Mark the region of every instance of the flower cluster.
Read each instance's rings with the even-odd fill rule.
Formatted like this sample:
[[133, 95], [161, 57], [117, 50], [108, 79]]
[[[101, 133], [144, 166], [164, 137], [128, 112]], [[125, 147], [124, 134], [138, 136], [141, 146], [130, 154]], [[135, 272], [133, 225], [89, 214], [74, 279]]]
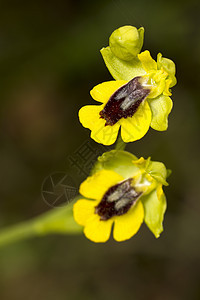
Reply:
[[[97, 142], [106, 145], [111, 145], [116, 141], [120, 127], [121, 140], [125, 143], [132, 142], [142, 138], [147, 132], [150, 127], [161, 132], [168, 129], [168, 116], [172, 109], [171, 88], [176, 84], [175, 71], [175, 65], [172, 60], [165, 58], [159, 52], [156, 62], [151, 56], [148, 50], [141, 52], [144, 34], [144, 28], [137, 29], [131, 26], [123, 26], [114, 31], [110, 37], [108, 47], [101, 49], [101, 53], [108, 69], [115, 80], [105, 82], [97, 85], [90, 92], [93, 99], [97, 101], [99, 105], [88, 105], [81, 108], [79, 112], [79, 119], [83, 126], [91, 130], [91, 138]], [[74, 204], [73, 211], [75, 221], [82, 226], [85, 236], [93, 242], [104, 242], [108, 240], [113, 227], [113, 236], [116, 241], [123, 241], [131, 238], [139, 229], [143, 221], [157, 238], [163, 230], [163, 220], [166, 207], [166, 199], [162, 187], [167, 184], [166, 179], [169, 174], [163, 163], [151, 161], [151, 159], [138, 158], [130, 153], [119, 150], [113, 150], [100, 156], [90, 175], [80, 186], [81, 199]]]

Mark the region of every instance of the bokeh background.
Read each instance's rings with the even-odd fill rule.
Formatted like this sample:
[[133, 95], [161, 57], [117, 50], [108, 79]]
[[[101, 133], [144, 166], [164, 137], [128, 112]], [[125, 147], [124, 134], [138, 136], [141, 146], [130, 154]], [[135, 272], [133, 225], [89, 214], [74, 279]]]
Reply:
[[[125, 243], [116, 243], [112, 239], [105, 244], [95, 244], [89, 241], [83, 236], [73, 236], [55, 235], [23, 241], [0, 249], [0, 299], [4, 300], [45, 299], [49, 300], [130, 299], [179, 300], [200, 299], [199, 271], [200, 267], [200, 253], [199, 148], [200, 144], [199, 135], [200, 101], [199, 97], [200, 39], [199, 1], [156, 1], [152, 0], [74, 1], [65, 0], [51, 1], [0, 1], [0, 109], [1, 113], [0, 146], [0, 224], [1, 228], [29, 219], [49, 210], [50, 206], [44, 200], [41, 193], [44, 180], [50, 174], [60, 172], [68, 174], [77, 187], [85, 175], [70, 164], [70, 157], [75, 155], [80, 147], [89, 141], [89, 132], [78, 123], [77, 113], [80, 107], [91, 102], [89, 91], [95, 84], [112, 79], [104, 64], [99, 51], [102, 47], [108, 45], [108, 38], [114, 29], [123, 25], [145, 26], [145, 40], [143, 50], [149, 49], [155, 59], [158, 52], [176, 61], [178, 84], [173, 90], [174, 107], [170, 117], [168, 131], [160, 133], [152, 130], [141, 140], [130, 145], [126, 148], [138, 156], [150, 157], [154, 160], [163, 161], [173, 172], [169, 180], [170, 186], [165, 189], [168, 201], [168, 208], [164, 223], [165, 231], [158, 240], [143, 226], [135, 237]], [[99, 147], [92, 143], [92, 149], [99, 151]]]

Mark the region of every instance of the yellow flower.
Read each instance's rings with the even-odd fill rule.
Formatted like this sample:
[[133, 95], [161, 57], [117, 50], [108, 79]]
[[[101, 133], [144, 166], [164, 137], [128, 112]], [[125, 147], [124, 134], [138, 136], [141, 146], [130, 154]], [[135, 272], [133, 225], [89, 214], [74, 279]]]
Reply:
[[94, 87], [91, 92], [93, 99], [103, 104], [99, 105], [88, 105], [81, 108], [79, 112], [79, 119], [83, 126], [91, 130], [91, 138], [97, 142], [106, 145], [112, 145], [116, 140], [120, 126], [121, 128], [121, 135], [124, 142], [132, 142], [142, 138], [147, 132], [150, 126], [154, 129], [162, 131], [167, 129], [168, 125], [168, 116], [172, 108], [172, 101], [169, 96], [171, 95], [169, 88], [175, 84], [175, 68], [172, 61], [164, 58], [159, 53], [157, 62], [151, 58], [149, 51], [145, 51], [137, 55], [137, 59], [140, 65], [134, 72], [135, 77], [130, 79], [130, 74], [128, 75], [129, 80], [118, 80], [105, 82]]
[[[75, 221], [80, 225], [84, 226], [84, 233], [87, 238], [94, 242], [106, 242], [110, 236], [113, 225], [113, 236], [116, 241], [123, 241], [129, 239], [138, 232], [141, 225], [144, 221], [157, 238], [163, 230], [162, 225], [163, 217], [166, 207], [166, 203], [162, 187], [162, 180], [166, 184], [165, 180], [166, 176], [166, 170], [163, 164], [158, 162], [151, 162], [142, 158], [138, 160], [136, 157], [127, 152], [114, 150], [105, 154], [100, 158], [93, 175], [87, 178], [80, 186], [80, 194], [87, 199], [82, 199], [76, 202], [73, 209]], [[102, 166], [106, 167], [108, 169], [102, 169]]]

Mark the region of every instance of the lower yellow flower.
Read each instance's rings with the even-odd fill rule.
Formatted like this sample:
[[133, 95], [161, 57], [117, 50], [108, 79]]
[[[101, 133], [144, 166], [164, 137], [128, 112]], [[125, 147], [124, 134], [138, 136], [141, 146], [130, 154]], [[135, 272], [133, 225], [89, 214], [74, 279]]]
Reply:
[[[120, 126], [121, 128], [121, 135], [124, 142], [132, 142], [142, 138], [147, 132], [150, 126], [156, 130], [162, 131], [167, 129], [168, 123], [168, 116], [172, 108], [172, 101], [169, 96], [171, 95], [169, 88], [172, 84], [172, 80], [167, 72], [167, 68], [164, 69], [160, 62], [159, 69], [157, 64], [151, 57], [149, 51], [145, 51], [138, 55], [138, 59], [143, 69], [143, 73], [139, 72], [137, 76], [128, 81], [126, 80], [118, 80], [105, 82], [94, 87], [91, 92], [91, 96], [97, 101], [103, 103], [100, 105], [90, 105], [82, 107], [79, 112], [79, 119], [83, 126], [91, 130], [91, 138], [97, 142], [106, 145], [112, 145], [116, 140]], [[162, 61], [162, 57], [160, 55], [158, 60]]]
[[[109, 238], [113, 226], [113, 236], [116, 241], [123, 241], [129, 239], [138, 232], [141, 225], [144, 221], [157, 238], [163, 230], [162, 223], [163, 217], [166, 207], [166, 202], [164, 194], [162, 190], [162, 184], [167, 184], [165, 180], [166, 174], [166, 170], [163, 164], [158, 162], [151, 162], [142, 158], [138, 160], [128, 152], [122, 151], [111, 151], [103, 155], [100, 159], [94, 174], [86, 179], [80, 186], [80, 194], [87, 199], [78, 200], [74, 205], [73, 209], [75, 221], [80, 225], [84, 226], [84, 233], [87, 238], [94, 242], [106, 242]], [[101, 169], [101, 165], [110, 168], [111, 165], [113, 169]], [[124, 160], [124, 165], [118, 162]]]
[[80, 193], [88, 197], [95, 199], [95, 201], [83, 199], [74, 204], [74, 217], [76, 222], [84, 227], [84, 233], [87, 238], [95, 242], [104, 242], [108, 240], [110, 236], [112, 227], [114, 223], [113, 236], [116, 241], [123, 241], [131, 238], [139, 229], [144, 219], [144, 211], [142, 203], [138, 200], [142, 194], [135, 189], [131, 179], [126, 180], [118, 174], [112, 171], [107, 170], [103, 170], [88, 178], [85, 182], [83, 182], [80, 188]]

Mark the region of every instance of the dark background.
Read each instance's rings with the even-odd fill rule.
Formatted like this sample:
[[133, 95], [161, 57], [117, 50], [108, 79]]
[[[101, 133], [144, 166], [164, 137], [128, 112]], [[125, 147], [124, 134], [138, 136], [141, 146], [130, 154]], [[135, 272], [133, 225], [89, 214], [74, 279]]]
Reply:
[[[14, 244], [0, 250], [0, 299], [13, 300], [36, 299], [61, 300], [98, 299], [174, 300], [200, 299], [199, 271], [200, 265], [200, 241], [199, 228], [200, 224], [199, 179], [199, 125], [200, 107], [199, 103], [200, 35], [199, 1], [133, 1], [129, 0], [97, 1], [0, 1], [0, 107], [1, 111], [0, 152], [0, 228], [31, 218], [51, 209], [42, 197], [41, 191], [44, 180], [50, 173], [67, 172], [77, 187], [85, 175], [70, 164], [69, 157], [76, 155], [79, 148], [89, 141], [89, 131], [83, 128], [76, 117], [80, 107], [91, 102], [89, 91], [96, 84], [111, 79], [99, 52], [102, 46], [108, 46], [108, 38], [113, 30], [123, 25], [145, 26], [145, 39], [143, 50], [149, 49], [155, 59], [158, 51], [176, 62], [178, 83], [173, 90], [174, 107], [169, 119], [169, 128], [165, 133], [152, 130], [141, 140], [128, 145], [127, 149], [138, 156], [150, 157], [154, 160], [163, 161], [173, 172], [169, 179], [170, 187], [164, 188], [169, 202], [164, 224], [165, 230], [157, 241], [144, 224], [136, 236], [127, 242], [118, 243], [111, 240], [105, 244], [94, 244], [81, 235], [73, 236], [54, 235], [42, 238], [37, 238]], [[98, 146], [92, 143], [92, 150], [99, 150]]]

